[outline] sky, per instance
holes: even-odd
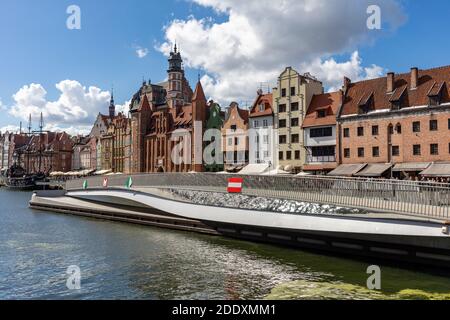
[[[285,67],[292,66],[302,73],[308,72],[322,80],[327,91],[340,89],[344,75],[355,81],[382,76],[388,71],[408,72],[411,67],[428,68],[450,64],[450,44],[446,36],[450,1],[442,0],[419,1],[415,0],[171,0],[164,1],[143,0],[69,0],[0,0],[0,131],[16,131],[21,120],[25,128],[31,112],[33,128],[37,129],[40,112],[44,114],[46,130],[65,130],[72,134],[88,132],[98,112],[107,113],[110,96],[113,87],[117,109],[125,111],[132,96],[139,88],[144,79],[156,83],[166,79],[167,56],[175,40],[182,51],[188,81],[194,87],[199,75],[207,96],[217,101],[224,107],[235,101],[244,106],[251,104],[260,85],[266,90],[275,86],[277,77]],[[381,11],[381,29],[372,30],[367,27],[367,7],[377,5]],[[67,20],[72,21],[72,12],[66,13],[70,5],[76,5],[80,10],[80,29],[68,29]]]

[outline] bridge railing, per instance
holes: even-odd
[[[158,187],[163,188],[185,188],[195,190],[226,192],[229,177],[243,177],[243,194],[258,196],[293,200],[304,202],[313,202],[331,204],[339,206],[361,208],[373,211],[400,213],[444,219],[450,218],[450,184],[424,182],[389,180],[380,180],[360,178],[350,178],[311,176],[300,177],[296,176],[229,175],[225,174],[200,173],[166,173],[162,174],[144,174],[108,176],[108,187],[127,187],[128,178],[132,178],[132,188]],[[103,188],[104,177],[91,177],[91,178],[67,181],[66,186],[67,190],[87,188]],[[87,185],[82,186],[86,180]]]

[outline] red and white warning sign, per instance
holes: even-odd
[[[106,187],[104,188],[108,187],[108,178],[105,177],[103,180],[103,187]]]
[[[241,193],[242,191],[243,182],[243,178],[229,178],[228,181],[228,189],[227,187],[228,193]]]

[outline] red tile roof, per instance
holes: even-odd
[[[309,106],[302,127],[302,128],[328,125],[332,125],[336,124],[336,116],[338,111],[341,104],[342,91],[338,91],[336,92],[314,95]],[[326,116],[322,118],[318,117],[318,110],[326,110]]]
[[[418,81],[416,89],[411,89],[411,73],[396,74],[394,81],[394,90],[391,94],[387,92],[387,77],[383,77],[349,84],[348,89],[341,113],[341,115],[353,115],[358,114],[360,101],[373,91],[373,110],[382,110],[391,108],[391,102],[399,98],[403,95],[404,105],[401,107],[416,106],[425,106],[429,104],[429,94],[434,94],[442,89],[442,103],[450,102],[449,87],[450,89],[450,66],[442,67],[418,71]]]
[[[253,105],[250,111],[249,117],[251,118],[265,116],[269,116],[273,115],[273,107],[272,109],[273,102],[273,98],[272,93],[267,94],[259,95]],[[265,108],[262,112],[259,107],[262,104],[264,104]]]

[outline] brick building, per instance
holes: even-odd
[[[176,46],[169,56],[168,81],[160,84],[144,83],[139,90],[133,97],[130,105],[132,142],[131,147],[131,172],[178,172],[203,171],[202,156],[202,138],[206,122],[207,102],[200,81],[198,81],[194,93],[185,77],[181,55]],[[193,142],[200,139],[198,144]]]
[[[65,132],[45,132],[20,139],[23,140],[28,140],[24,146],[18,150],[16,145],[16,154],[20,153],[23,163],[21,164],[28,173],[34,173],[43,172],[45,173],[54,171],[67,172],[72,170],[73,139]]]
[[[420,70],[413,67],[409,73],[400,74],[388,73],[386,77],[353,83],[345,77],[344,84],[344,100],[337,117],[338,129],[338,160],[342,165],[359,164],[369,164],[365,169],[355,174],[362,176],[377,176],[414,177],[434,163],[450,162],[450,66],[424,70]],[[441,175],[450,174],[450,164],[447,173],[442,171]],[[433,170],[437,176],[439,173]]]

